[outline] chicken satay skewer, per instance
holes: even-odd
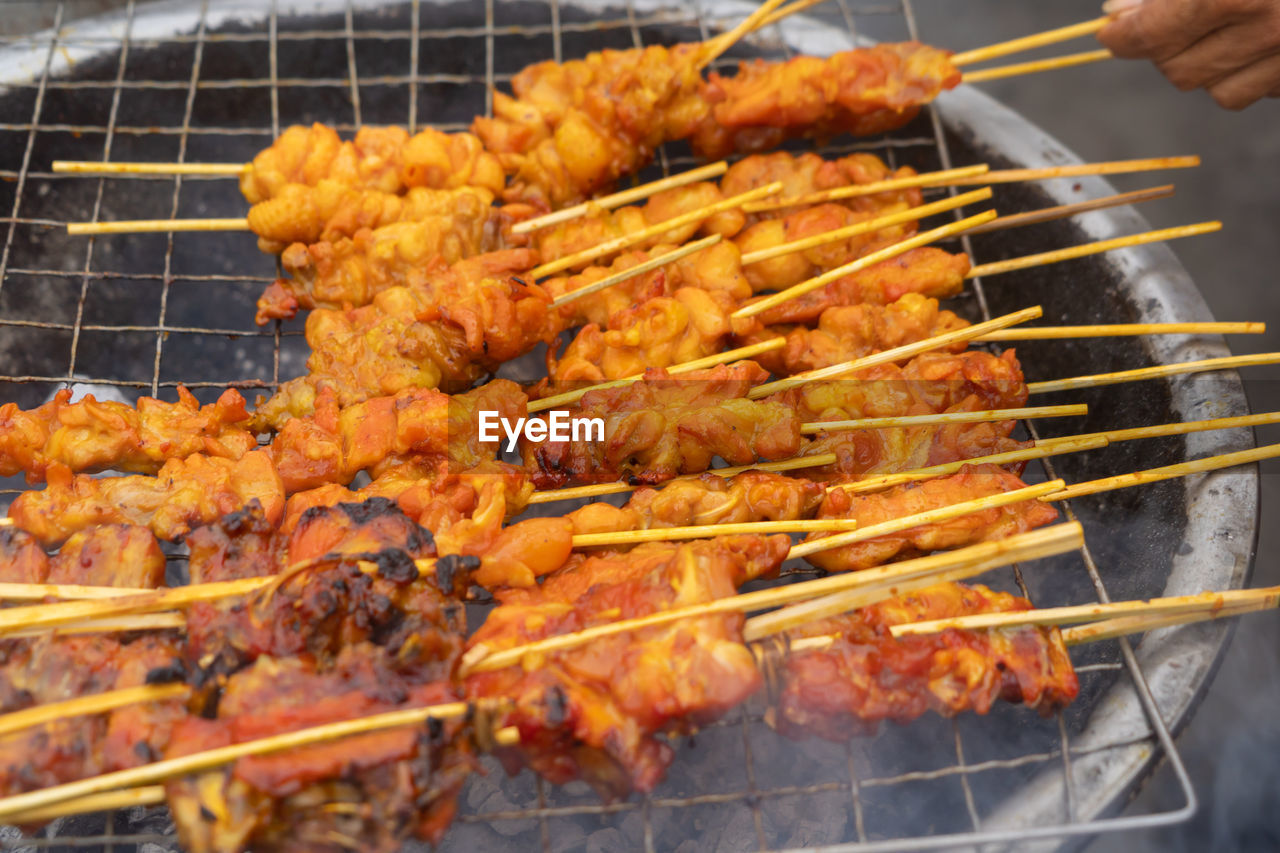
[[[134,590],[115,587],[119,595],[10,608],[0,613],[0,636],[16,631],[47,628],[129,614],[143,614],[185,607],[195,603],[269,592],[304,572],[322,565],[352,559],[365,573],[379,572],[378,565],[353,555],[334,553],[299,562],[274,575],[191,585],[159,590]],[[738,534],[847,531],[857,529],[856,521],[849,519],[795,519],[616,531],[573,535],[572,542],[574,549],[637,544],[650,541],[675,541]],[[438,559],[422,559],[415,563],[421,574],[433,574]]]
[[[501,702],[457,701],[415,708],[404,709],[305,728],[190,754],[0,799],[0,817],[8,822],[25,822],[29,811],[42,810],[66,801],[136,786],[149,785],[169,779],[228,764],[249,756],[270,754],[360,734],[425,723],[429,721],[466,718],[475,715],[483,726],[502,709]],[[493,732],[494,741],[500,745],[508,745],[518,742],[519,734],[513,729],[500,729]]]
[[[709,603],[667,610],[630,620],[599,625],[570,635],[561,635],[514,648],[492,652],[477,645],[463,658],[462,675],[497,669],[517,663],[527,654],[539,654],[583,644],[604,636],[665,623],[684,618],[724,612],[744,612],[808,598],[818,590],[856,586],[875,581],[879,570],[870,569],[738,595]],[[961,502],[898,518],[849,532],[798,544],[789,549],[788,559],[900,532],[919,526],[957,518],[986,510],[1032,500],[1060,489],[1058,480]],[[906,561],[883,569],[888,572],[913,561]]]
[[[1280,456],[1280,444],[1244,451],[1217,455],[1194,461],[1110,477],[1079,484],[1038,496],[1040,501],[1055,501],[1124,488],[1192,474],[1224,469]],[[796,625],[844,612],[865,605],[847,597],[842,591],[822,598],[812,599],[788,612],[782,611],[758,617],[757,626],[764,626],[768,633],[785,630]],[[819,543],[829,540],[862,541],[857,539],[846,540],[847,534],[836,535],[802,543],[792,548],[792,556],[803,556]],[[1099,605],[1089,605],[1082,608],[1070,609],[1070,613],[1082,613]],[[873,528],[865,527],[852,534],[864,533]],[[971,628],[977,623],[963,625]],[[902,633],[915,632],[904,629]],[[927,633],[934,629],[921,631]]]
[[[1027,182],[1076,177],[1109,175],[1199,167],[1201,160],[1197,155],[1185,155],[1099,162],[1050,167],[992,170],[984,164],[834,188],[769,201],[751,202],[742,208],[747,214],[861,197],[917,187],[930,188]]]

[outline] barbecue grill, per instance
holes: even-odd
[[[507,0],[449,4],[317,1],[149,3],[0,45],[0,399],[33,407],[67,384],[129,402],[144,393],[172,399],[181,383],[207,402],[227,384],[264,393],[301,371],[307,354],[299,319],[262,330],[253,325],[253,299],[275,271],[247,234],[205,233],[84,239],[65,236],[66,221],[244,215],[235,181],[187,177],[79,177],[51,173],[51,160],[246,161],[288,124],[325,121],[348,133],[365,123],[460,129],[490,105],[489,90],[529,62],[576,57],[594,49],[704,39],[750,12],[748,4]],[[823,849],[898,850],[1069,838],[1184,820],[1195,808],[1194,794],[1172,739],[1207,687],[1230,627],[1211,623],[1073,650],[1083,690],[1071,709],[1047,721],[1010,706],[952,721],[928,718],[841,746],[783,741],[749,708],[681,743],[668,780],[652,795],[603,806],[584,785],[547,786],[528,773],[509,779],[496,767],[470,781],[444,849]],[[1089,547],[1075,554],[992,575],[983,582],[1021,590],[1041,606],[1240,587],[1248,580],[1257,526],[1257,472],[1231,470],[1073,501],[1067,511],[1085,524]],[[1027,271],[987,284],[977,280],[951,307],[974,321],[1039,302],[1055,324],[1210,320],[1202,299],[1170,251],[1158,244]],[[1077,162],[1053,139],[977,91],[961,86],[891,137],[824,149],[829,155],[859,148],[925,171],[978,161],[1000,168]],[[1212,374],[1063,394],[1054,402],[1088,402],[1088,419],[1037,426],[1046,435],[1246,413],[1238,376]],[[831,0],[828,6],[753,35],[719,60],[831,53],[871,37],[946,42],[946,33],[917,33],[910,0]],[[1030,342],[1018,347],[1029,381],[1225,355],[1220,337],[1169,337]],[[1250,434],[1234,431],[1126,443],[1029,469],[1029,481],[1049,475],[1080,480],[1253,446]],[[5,847],[177,847],[165,808],[60,820],[34,838],[5,828]],[[1123,208],[965,241],[978,263],[1146,230],[1141,216]],[[1111,817],[1161,756],[1173,766],[1186,802],[1173,812]],[[1111,193],[1105,180],[1092,179],[998,188],[996,202],[1007,213]],[[644,180],[691,165],[687,150],[668,145]],[[170,578],[183,577],[183,555],[173,552]],[[6,502],[23,487],[7,480]]]

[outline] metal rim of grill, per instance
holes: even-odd
[[[300,366],[300,324],[279,324],[265,329],[172,321],[170,297],[181,282],[204,287],[255,286],[274,277],[264,256],[254,272],[193,273],[183,269],[174,243],[204,239],[198,234],[163,239],[163,265],[158,271],[116,270],[101,262],[103,240],[91,241],[64,267],[25,265],[18,250],[31,235],[60,229],[67,218],[105,219],[114,195],[136,180],[160,189],[168,209],[129,209],[132,216],[192,216],[184,204],[207,186],[200,177],[103,179],[52,174],[40,166],[40,143],[61,136],[102,140],[89,159],[146,159],[118,154],[130,141],[159,137],[175,143],[173,160],[200,160],[222,138],[261,148],[290,121],[282,100],[341,92],[350,115],[330,123],[347,134],[368,120],[374,90],[405,90],[406,111],[393,120],[414,128],[464,129],[463,120],[430,121],[419,96],[430,86],[470,86],[489,111],[491,86],[507,81],[501,56],[505,38],[539,39],[556,61],[577,55],[563,44],[613,33],[636,47],[655,37],[707,38],[749,12],[746,2],[716,0],[673,9],[656,0],[568,3],[561,0],[474,3],[475,21],[440,25],[431,2],[391,3],[385,21],[374,13],[384,4],[352,0],[260,4],[215,1],[142,5],[60,29],[31,36],[0,40],[0,95],[30,94],[31,116],[0,116],[0,134],[17,140],[20,157],[10,162],[0,143],[0,179],[12,186],[12,198],[0,194],[0,295],[43,280],[64,280],[81,294],[73,317],[63,320],[13,317],[0,306],[0,338],[27,330],[69,342],[68,371],[0,375],[0,388],[10,391],[78,382],[135,393],[161,394],[179,384],[207,391],[228,386],[268,389]],[[831,747],[839,773],[794,784],[776,784],[761,757],[773,750],[757,714],[730,715],[698,738],[741,751],[741,768],[728,788],[671,791],[672,782],[650,795],[607,806],[524,776],[497,786],[512,797],[500,808],[472,808],[466,803],[444,846],[465,845],[465,828],[507,822],[529,827],[516,837],[550,850],[571,818],[623,826],[627,848],[659,849],[666,814],[731,809],[744,813],[753,847],[779,846],[775,804],[812,799],[843,809],[848,833],[830,849],[898,850],[1050,839],[1174,823],[1191,816],[1196,798],[1170,733],[1186,722],[1225,645],[1229,626],[1213,624],[1148,636],[1139,646],[1115,640],[1077,667],[1083,683],[1097,680],[1086,721],[1056,717],[1035,747],[992,758],[974,749],[975,732],[1001,724],[992,718],[922,721],[883,738],[937,738],[933,765],[866,772],[865,743]],[[1075,157],[1010,111],[962,86],[902,133],[833,150],[873,149],[891,164],[923,158],[947,168],[957,147],[1023,167],[1075,161]],[[1257,503],[1256,472],[1214,474],[1186,485],[1184,541],[1192,553],[1175,555],[1150,595],[1242,586],[1248,576],[1257,519],[1238,512]],[[861,40],[865,29],[943,43],[945,33],[918,33],[910,0],[829,0],[839,30],[799,15],[718,61],[723,67],[743,55],[827,54]],[[1209,319],[1206,307],[1167,247],[1151,246],[1127,250],[1109,263],[1144,321]],[[5,847],[172,844],[161,810],[57,823],[51,838],[3,837]],[[253,376],[186,381],[165,373],[165,348],[218,335],[267,345]],[[937,831],[889,835],[877,829],[877,810],[906,791],[936,783],[950,788],[946,800],[961,817]],[[1166,382],[1170,413],[1186,419],[1243,413],[1243,393],[1237,376],[1230,375]],[[136,336],[155,343],[149,376],[96,376],[76,355],[93,335]],[[92,290],[119,280],[159,286],[157,318],[95,323],[85,303]],[[1161,755],[1172,764],[1186,802],[1177,809],[1148,815],[1107,817]],[[265,91],[267,109],[239,127],[193,122],[205,92]],[[263,46],[263,75],[213,78],[202,62],[213,45]],[[93,91],[109,96],[109,108],[101,121],[50,121],[42,111],[54,94]],[[32,186],[68,186],[89,187],[89,203],[75,218],[32,215]],[[1226,355],[1221,338],[1150,339],[1139,344],[1154,363]],[[144,92],[169,93],[182,120],[157,126],[120,121],[122,99]],[[406,72],[361,76],[357,48],[365,39],[408,46]],[[1141,216],[1125,209],[1090,214],[1075,225],[1081,241],[1145,230]],[[334,67],[313,75],[280,74],[281,52],[305,43],[336,46]],[[1098,601],[1114,598],[1115,575],[1086,548],[1069,565]],[[192,59],[162,80],[133,76],[132,60],[175,45]],[[1188,457],[1249,447],[1249,436],[1204,433],[1186,437]],[[965,304],[973,319],[989,317],[1009,293],[974,281]],[[436,48],[476,51],[476,72],[435,71]],[[994,804],[985,802],[984,779],[1000,773],[1019,773],[1020,787]],[[78,81],[74,64],[118,51],[114,74]],[[692,159],[663,150],[655,167],[665,172],[687,167]],[[1082,179],[1077,190],[1096,197],[1110,192],[1102,179]],[[510,23],[508,17],[541,8],[542,22]],[[698,758],[697,748],[680,750],[673,771]],[[1027,591],[1038,583],[1015,569],[1008,577]],[[988,242],[963,247],[982,262]],[[294,13],[325,22],[323,26],[298,26]],[[1047,189],[1040,194],[1058,204],[1067,192]],[[1030,712],[1005,709],[1005,723]]]

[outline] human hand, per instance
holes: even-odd
[[[1118,57],[1150,59],[1177,88],[1186,91],[1204,87],[1222,107],[1238,111],[1265,97],[1280,97],[1280,0],[1106,0],[1103,11],[1117,16],[1098,35],[1098,40]]]

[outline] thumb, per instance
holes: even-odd
[[[1218,4],[1204,0],[1108,0],[1103,6],[1104,13],[1116,16],[1098,34],[1098,40],[1117,56],[1128,58],[1145,58],[1160,62],[1179,54],[1214,28],[1212,7]]]

